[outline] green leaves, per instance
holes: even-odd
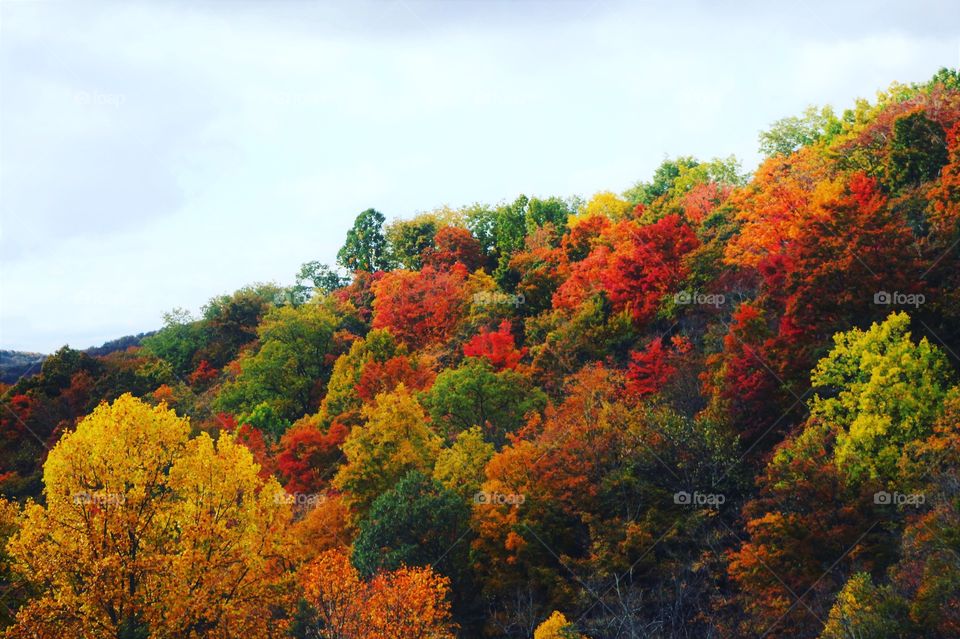
[[[338,253],[337,262],[343,267],[351,271],[363,271],[372,272],[388,269],[389,265],[386,240],[383,231],[383,226],[385,219],[383,214],[371,208],[364,211],[358,215],[352,228],[348,231],[345,243]]]
[[[804,110],[803,115],[799,117],[793,116],[777,120],[769,130],[760,133],[759,137],[760,145],[759,151],[767,157],[778,155],[787,155],[799,149],[824,139],[829,139],[841,131],[841,122],[835,115],[831,107],[827,106],[819,109],[813,105]]]
[[[893,126],[889,160],[887,167],[887,178],[891,188],[898,189],[909,186],[918,186],[923,182],[935,178],[948,159],[946,133],[940,125],[927,117],[923,111],[915,111],[898,117],[894,122]]]
[[[515,431],[523,424],[526,413],[542,411],[546,404],[546,397],[525,375],[508,369],[495,374],[488,360],[479,358],[467,358],[461,366],[455,369],[447,369],[438,376],[432,389],[422,398],[439,433],[451,437],[474,426],[480,426],[488,440],[497,444],[503,444],[507,434]]]
[[[294,308],[289,306],[274,308],[266,316],[258,328],[260,349],[241,356],[239,363],[241,371],[238,377],[224,386],[215,404],[221,410],[237,413],[252,411],[263,402],[284,419],[293,420],[314,411],[319,402],[319,395],[329,375],[333,358],[333,339],[339,320],[334,312],[318,301]]]
[[[835,455],[837,464],[853,479],[876,478],[892,479],[897,474],[896,464],[904,444],[928,436],[953,376],[946,357],[925,338],[916,343],[911,340],[908,314],[901,312],[892,314],[881,324],[873,324],[866,332],[856,329],[834,336],[835,346],[828,356],[819,362],[812,376],[812,383],[821,389],[811,403],[811,414],[839,427]]]
[[[359,534],[354,544],[352,562],[363,576],[368,577],[381,570],[394,570],[403,566],[428,566],[443,560],[435,568],[455,580],[466,568],[468,542],[459,538],[469,529],[470,503],[438,482],[416,471],[411,471],[392,489],[379,496],[374,502],[367,517],[361,522]]]

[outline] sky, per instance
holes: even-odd
[[[208,299],[257,281],[291,284],[301,263],[314,260],[331,263],[357,213],[374,206],[390,219],[436,208],[512,200],[518,195],[588,197],[603,189],[619,192],[650,176],[664,158],[687,154],[706,159],[735,154],[749,171],[758,164],[757,134],[779,118],[798,114],[809,104],[830,104],[841,110],[895,82],[924,82],[940,67],[960,65],[960,8],[953,2],[774,3],[770,2],[535,2],[378,0],[370,3],[231,1],[126,3],[0,0],[0,348],[49,353],[66,344],[79,349],[162,326],[163,313],[179,306],[197,314]]]

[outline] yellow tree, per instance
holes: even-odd
[[[16,569],[32,581],[41,594],[19,611],[16,624],[8,630],[9,637],[141,638],[275,636],[279,632],[271,613],[289,597],[287,532],[290,522],[290,508],[276,496],[283,493],[275,480],[262,481],[249,450],[225,433],[215,442],[205,433],[191,440],[189,422],[162,405],[153,407],[126,393],[111,405],[104,403],[61,438],[44,465],[45,506],[29,503],[8,548]]]
[[[487,463],[494,454],[495,450],[494,446],[484,440],[480,426],[473,426],[459,434],[451,446],[440,451],[433,472],[433,477],[446,487],[466,498],[470,497],[479,490],[484,479],[484,470]]]
[[[577,632],[575,626],[560,612],[554,611],[551,616],[538,626],[534,633],[534,639],[587,639]]]
[[[373,405],[363,408],[364,424],[353,429],[341,448],[348,462],[342,466],[332,482],[335,486],[345,491],[344,501],[355,514],[362,515],[379,495],[388,490],[411,470],[418,470],[427,475],[431,473],[440,448],[440,438],[429,428],[424,410],[402,383],[393,392],[378,395]]]

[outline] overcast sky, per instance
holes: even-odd
[[[301,263],[315,259],[331,262],[357,212],[373,206],[391,218],[441,206],[510,200],[519,195],[590,195],[601,190],[620,191],[649,176],[665,156],[690,155],[706,158],[736,154],[748,170],[756,166],[757,133],[778,118],[799,113],[807,104],[832,104],[840,110],[892,83],[927,80],[940,66],[958,66],[960,11],[954,2],[783,3],[740,3],[492,2],[385,0],[367,4],[295,2],[108,3],[0,1],[0,348],[49,352],[66,343],[78,349],[161,326],[163,312],[179,306],[197,312],[208,298],[258,280],[289,284]]]

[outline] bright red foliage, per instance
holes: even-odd
[[[412,362],[410,357],[402,356],[395,356],[383,362],[371,360],[366,363],[355,387],[358,396],[365,402],[370,402],[379,394],[392,391],[402,382],[408,389],[423,390],[429,388],[436,376],[432,369],[420,362]]]
[[[335,464],[341,456],[340,447],[349,433],[349,428],[337,421],[333,422],[326,433],[322,432],[310,418],[305,418],[292,426],[282,437],[280,443],[280,451],[277,457],[277,470],[283,481],[286,491],[292,494],[296,493],[311,494],[319,493],[325,489],[336,468]]]
[[[373,328],[388,328],[391,333],[413,348],[438,344],[449,338],[466,311],[468,304],[468,291],[466,286],[467,268],[461,264],[456,264],[451,270],[438,270],[428,266],[418,272],[399,270],[385,273],[372,287],[375,297],[373,303]]]
[[[272,476],[275,470],[274,463],[270,448],[265,439],[262,432],[257,428],[248,424],[243,424],[236,431],[237,440],[249,449],[253,456],[254,460],[260,467],[259,475],[262,479],[266,479]]]
[[[464,347],[464,355],[468,357],[482,357],[487,359],[496,370],[515,369],[521,360],[528,352],[528,348],[517,349],[509,321],[505,320],[500,325],[497,331],[492,332],[485,329],[470,340]]]
[[[205,386],[217,379],[219,371],[210,364],[205,358],[199,364],[193,372],[188,377],[188,382],[193,386]]]
[[[454,226],[446,226],[438,231],[434,239],[434,248],[426,252],[424,260],[427,265],[439,270],[450,268],[459,263],[463,265],[471,272],[482,266],[484,259],[479,241],[465,228]]]
[[[628,366],[626,373],[627,384],[626,389],[628,393],[643,396],[649,395],[659,392],[677,373],[677,367],[676,358],[678,354],[686,352],[691,348],[690,341],[681,337],[677,337],[672,340],[675,351],[665,348],[662,340],[658,338],[651,341],[645,350],[631,352],[631,362]]]
[[[571,276],[558,290],[554,297],[554,307],[574,310],[594,293],[604,292],[616,312],[629,310],[635,322],[644,323],[652,319],[664,295],[676,288],[686,274],[682,258],[700,244],[693,231],[675,215],[668,215],[652,224],[642,226],[633,221],[623,221],[605,230],[601,238],[603,243],[594,248],[587,258],[573,266]]]

